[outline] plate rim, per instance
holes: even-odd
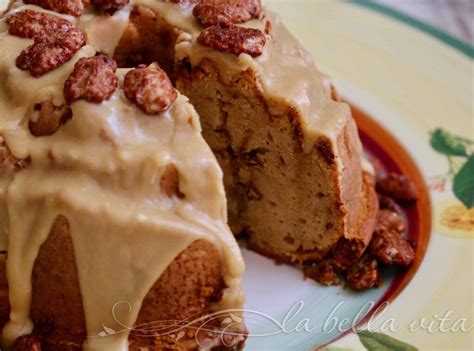
[[[382,14],[399,22],[403,23],[424,33],[427,34],[471,59],[474,59],[474,46],[468,42],[457,38],[450,34],[422,20],[420,20],[412,16],[401,12],[385,5],[368,0],[347,0],[348,3],[357,5],[363,8]]]

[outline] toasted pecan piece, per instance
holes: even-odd
[[[41,344],[39,340],[33,335],[25,335],[20,337],[19,337],[15,342],[12,348],[12,351],[41,351]]]
[[[129,2],[129,0],[91,0],[92,5],[93,5],[99,10],[103,12],[110,13],[110,14],[126,6]]]
[[[374,257],[375,257],[381,262],[387,264],[395,264],[405,266],[409,266],[413,261],[415,257],[415,253],[414,250],[408,241],[398,233],[392,230],[380,230],[375,232],[370,245],[370,251]]]
[[[39,77],[55,69],[68,61],[74,56],[76,52],[86,44],[84,36],[78,29],[72,27],[68,29],[61,28],[53,33],[49,32],[45,35],[35,37],[33,45],[22,51],[16,62],[17,67],[23,70],[29,70],[32,76]]]
[[[389,210],[396,213],[401,216],[402,215],[402,211],[401,206],[397,204],[395,200],[390,197],[380,193],[378,193],[379,207],[380,209],[384,209]]]
[[[37,5],[45,9],[54,11],[60,13],[71,15],[76,17],[81,16],[84,9],[86,7],[89,5],[89,0],[24,0],[24,4],[30,4]]]
[[[254,57],[258,57],[263,53],[263,49],[266,43],[266,37],[260,30],[235,26],[233,25],[228,27],[216,26],[207,28],[202,32],[198,38],[198,43],[201,45],[212,48],[219,51],[237,55],[244,53]]]
[[[35,105],[34,110],[37,115],[35,120],[29,120],[29,127],[31,134],[38,137],[42,136],[46,136],[54,134],[58,129],[70,119],[72,118],[72,111],[67,105],[56,106],[50,101],[44,101],[46,102],[39,103]]]
[[[117,65],[115,61],[102,54],[92,57],[82,58],[76,63],[73,71],[64,84],[64,94],[66,101],[70,104],[80,99],[95,103],[100,103],[110,98],[116,90],[118,85],[118,80],[116,74]]]
[[[405,222],[401,216],[395,212],[385,209],[383,209],[378,212],[377,217],[376,231],[385,230],[393,230],[399,233],[403,232],[405,229]]]
[[[219,0],[202,0],[193,10],[193,15],[200,21],[202,25],[206,27],[219,25],[224,26],[229,26],[233,24],[237,24],[246,22],[253,18],[257,18],[261,10],[261,4],[260,0],[229,0],[225,1]]]
[[[165,1],[169,3],[182,4],[186,5],[191,4],[196,4],[200,2],[202,0],[167,0]]]
[[[348,284],[352,289],[357,290],[365,290],[374,287],[380,283],[379,277],[378,264],[376,259],[371,257],[369,254],[365,253],[363,256],[349,266],[344,273],[346,279]]]
[[[124,84],[124,92],[126,97],[146,113],[151,115],[163,112],[169,109],[177,97],[177,93],[165,71],[157,67],[141,65],[139,67],[128,72],[125,77]]]
[[[419,191],[411,180],[407,177],[403,175],[392,173],[390,173],[385,176],[381,178],[377,181],[377,189],[379,192],[388,196],[399,202],[411,202],[417,200],[419,197]]]
[[[312,279],[325,286],[337,285],[341,284],[336,271],[329,261],[323,261],[310,266],[304,267],[304,273],[305,277]]]
[[[367,247],[367,245],[361,240],[353,239],[341,238],[334,247],[332,251],[333,256],[334,260],[338,262],[343,268],[347,266],[361,257]]]
[[[29,159],[19,159],[13,156],[6,143],[4,138],[0,135],[0,168],[8,169],[14,171],[18,171],[26,167],[29,163]]]
[[[9,34],[23,38],[33,38],[47,32],[52,32],[60,30],[68,30],[72,28],[72,23],[59,17],[44,13],[34,11],[29,9],[26,9],[9,16],[6,21],[9,26]]]

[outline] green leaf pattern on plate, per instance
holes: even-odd
[[[457,137],[442,129],[437,128],[433,133],[431,137],[430,143],[434,150],[440,153],[450,156],[467,156],[466,147],[464,143]]]
[[[474,155],[471,155],[467,161],[456,175],[455,174],[453,185],[453,191],[457,198],[468,208],[474,207]]]
[[[414,351],[419,350],[413,346],[381,333],[372,332],[368,331],[362,331],[357,333],[361,342],[366,348],[369,351]]]
[[[431,135],[430,144],[435,151],[446,156],[449,163],[449,170],[447,174],[441,177],[442,179],[453,178],[453,192],[458,199],[469,209],[474,207],[474,141],[459,137],[452,134],[445,130],[438,128]]]

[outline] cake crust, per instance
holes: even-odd
[[[166,330],[166,320],[187,321],[191,315],[196,320],[210,312],[213,304],[221,299],[224,285],[221,275],[221,256],[214,245],[204,240],[198,240],[188,247],[174,259],[150,290],[145,298],[136,323],[139,327],[130,337],[130,350],[134,351],[149,347],[189,350],[194,350],[197,346],[197,339],[192,328],[183,329],[186,333],[182,339],[177,340],[163,332],[161,336],[151,336],[144,330],[146,325],[152,323]],[[42,351],[72,351],[81,350],[81,346],[86,338],[84,314],[73,245],[69,232],[70,228],[67,219],[60,215],[56,220],[46,241],[41,248],[35,263],[32,279],[33,285],[31,316],[35,326],[34,334],[40,343]],[[0,258],[0,284],[1,290],[0,319],[3,327],[8,317],[9,307],[4,297],[8,295],[5,267],[6,255],[2,254]],[[201,321],[198,326],[205,322]]]

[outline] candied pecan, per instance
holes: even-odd
[[[124,92],[126,97],[135,104],[147,114],[158,114],[168,110],[177,97],[177,93],[165,71],[157,67],[147,67],[141,64],[139,67],[127,73],[124,80]]]
[[[55,69],[70,60],[79,49],[85,45],[85,39],[82,33],[77,28],[61,29],[53,33],[48,32],[48,35],[39,36],[35,37],[33,45],[22,51],[16,62],[17,67],[24,70],[29,70],[32,76],[39,77]]]
[[[393,230],[400,233],[405,230],[405,223],[402,217],[395,212],[388,210],[379,210],[377,217],[376,231],[385,230]]]
[[[6,21],[9,26],[9,34],[23,38],[33,38],[41,34],[48,32],[53,32],[61,29],[68,30],[73,26],[70,22],[59,17],[27,9],[26,9],[9,16]]]
[[[52,135],[64,124],[72,117],[72,111],[67,105],[56,106],[50,101],[44,101],[46,102],[39,103],[35,105],[34,110],[37,115],[35,120],[29,120],[29,129],[32,134],[33,135],[38,137]]]
[[[71,15],[76,17],[81,16],[84,9],[86,7],[89,5],[89,0],[24,0],[24,4],[30,4],[37,5],[45,9],[54,11],[60,13]]]
[[[3,137],[0,136],[0,168],[3,167],[6,169],[9,169],[13,171],[18,171],[24,168],[28,165],[29,161],[30,160],[22,160],[18,159],[12,155]]]
[[[396,264],[404,266],[407,266],[411,264],[415,258],[415,254],[413,249],[409,242],[398,233],[391,230],[376,231],[370,245],[370,252],[381,262],[387,264]]]
[[[253,57],[256,57],[261,55],[266,42],[266,37],[260,30],[240,27],[238,26],[223,27],[219,26],[214,26],[205,29],[198,38],[198,43],[204,46],[232,54],[237,55],[244,53],[248,54]]]
[[[18,338],[15,342],[12,348],[12,351],[41,351],[41,344],[39,340],[33,335],[26,335]]]
[[[348,284],[352,289],[357,290],[363,290],[371,288],[379,284],[379,276],[377,260],[371,257],[366,252],[361,258],[349,266],[344,273],[346,279]]]
[[[129,0],[91,0],[92,5],[93,5],[99,10],[108,13],[113,13],[118,10],[119,10],[124,7],[129,3]]]
[[[341,238],[335,246],[333,250],[333,258],[343,267],[347,266],[356,260],[361,257],[365,250],[366,246],[364,242],[360,240],[350,240],[345,238]]]
[[[115,61],[102,54],[92,57],[82,58],[76,63],[73,71],[64,84],[64,94],[66,101],[70,104],[80,99],[83,99],[90,102],[99,103],[109,99],[116,90],[118,85],[118,80],[116,74],[117,65]]]
[[[329,286],[334,285],[339,285],[340,281],[334,268],[328,261],[324,261],[310,266],[304,267],[304,270],[303,270],[305,277],[312,279],[323,285]]]
[[[196,4],[200,2],[202,0],[167,0],[166,2],[170,3],[181,4]]]
[[[409,202],[417,200],[419,198],[419,194],[418,190],[410,179],[406,176],[393,173],[391,173],[377,180],[377,190],[382,193],[386,195],[391,197],[397,201],[404,202]]]
[[[257,18],[261,10],[261,5],[260,0],[229,0],[225,1],[219,0],[202,0],[193,10],[193,15],[206,27],[218,25],[227,26],[246,22],[253,18]]]
[[[402,210],[401,208],[391,197],[378,193],[379,207],[380,209],[384,209],[389,210],[396,213],[401,216],[402,214]]]

